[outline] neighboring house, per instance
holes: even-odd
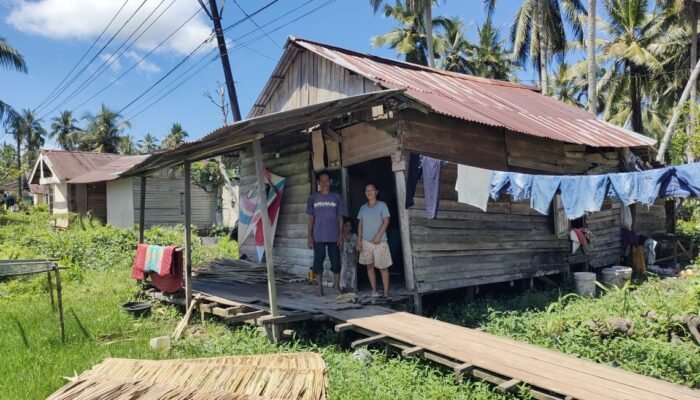
[[[53,150],[43,150],[30,176],[30,184],[46,185],[48,189],[51,209],[53,214],[71,212],[81,214],[88,214],[108,224],[124,228],[133,228],[138,221],[140,187],[137,181],[128,178],[120,179],[118,174],[148,158],[148,156],[126,156],[115,154]],[[156,171],[150,178],[151,182],[148,188],[146,208],[150,211],[145,222],[145,226],[182,224],[184,220],[183,200],[184,190],[180,172],[176,170]],[[199,227],[208,227],[212,225],[216,195],[192,184],[193,196],[196,200],[193,215],[192,223]]]
[[[353,220],[364,201],[364,185],[371,180],[379,185],[379,198],[388,204],[391,214],[388,236],[395,263],[390,272],[414,293],[419,311],[422,294],[492,283],[505,282],[567,272],[578,262],[594,267],[618,264],[623,256],[620,235],[621,205],[607,200],[602,210],[572,223],[586,226],[597,235],[595,252],[572,257],[570,240],[556,235],[552,215],[542,215],[530,208],[529,202],[518,202],[505,195],[498,201],[489,200],[487,212],[458,202],[455,187],[458,164],[493,170],[539,174],[574,175],[624,171],[625,155],[635,154],[647,164],[653,157],[655,140],[596,119],[594,115],[541,94],[531,87],[454,73],[360,53],[291,37],[279,62],[246,120],[219,128],[203,138],[155,156],[126,172],[130,177],[240,150],[240,196],[253,195],[256,184],[256,165],[252,143],[261,142],[263,166],[286,180],[273,249],[275,267],[303,276],[311,264],[312,252],[307,246],[306,200],[315,189],[314,172],[323,169],[331,170],[332,189],[343,195]],[[442,168],[437,217],[426,218],[422,182],[417,187],[412,208],[406,209],[406,168],[410,153],[428,156],[449,162]],[[653,207],[634,207],[634,230],[645,235],[664,228],[665,216],[662,203]],[[255,260],[256,249],[251,238],[240,244],[240,254]]]

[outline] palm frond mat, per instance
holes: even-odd
[[[325,400],[327,384],[325,364],[320,355],[315,353],[292,353],[285,354],[250,356],[237,356],[195,359],[164,360],[158,361],[109,358],[84,373],[49,397],[50,400],[137,399],[166,399],[170,400],[189,399],[254,400],[282,399],[299,400]]]

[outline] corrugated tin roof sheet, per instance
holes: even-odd
[[[48,162],[52,171],[56,174],[58,179],[62,182],[76,177],[85,173],[96,169],[112,161],[125,156],[117,154],[55,150],[43,150],[42,154]]]
[[[600,147],[628,147],[654,145],[656,140],[597,119],[586,111],[541,94],[529,86],[465,75],[355,52],[340,48],[292,37],[289,41],[390,89],[406,89],[405,95],[419,102],[439,114],[522,133],[564,142]]]
[[[140,155],[138,156],[122,156],[98,168],[78,176],[68,181],[70,183],[90,183],[108,181],[118,179],[120,174],[135,166],[149,157],[149,155]]]

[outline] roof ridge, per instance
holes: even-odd
[[[41,153],[56,152],[69,153],[90,154],[100,155],[121,156],[128,156],[117,153],[107,153],[103,152],[87,151],[72,150],[58,149],[41,149]]]
[[[392,64],[436,74],[467,80],[480,82],[482,83],[509,87],[535,91],[540,92],[536,87],[516,82],[487,78],[450,71],[404,61],[391,59],[384,57],[352,50],[307,39],[295,37],[290,35],[289,40],[294,43],[305,42],[348,54],[371,59],[380,62],[387,64]]]

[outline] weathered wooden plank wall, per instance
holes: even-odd
[[[382,119],[384,120],[371,121],[359,123],[348,127],[341,130],[343,140],[342,145],[342,165],[346,167],[378,158],[390,156],[400,150],[400,141],[396,134],[397,125],[395,119]]]
[[[159,171],[156,175],[147,177],[145,227],[149,227],[157,225],[169,225],[184,224],[184,179],[180,170]],[[209,227],[213,225],[215,193],[208,192],[192,182],[191,188],[192,210],[192,224],[198,227]],[[134,224],[139,224],[138,218],[140,211],[140,179],[133,179]]]
[[[284,76],[272,78],[279,79],[279,83],[270,96],[262,111],[255,111],[254,115],[259,115],[282,111],[365,93],[382,89],[373,82],[319,56],[307,51],[301,51],[290,63]]]
[[[658,199],[652,206],[648,207],[644,205],[638,204],[634,206],[635,209],[633,223],[633,231],[641,235],[650,236],[655,233],[662,233],[666,232],[666,222],[665,199]]]
[[[588,255],[589,266],[593,268],[619,264],[622,254],[621,231],[621,203],[607,199],[606,200],[600,212],[588,215],[585,219],[586,227],[595,235],[594,246],[594,251]]]
[[[262,141],[263,165],[273,173],[286,178],[284,193],[274,241],[274,248],[273,252],[275,263],[289,272],[304,275],[312,261],[312,252],[307,247],[307,231],[305,210],[308,197],[312,193],[310,139],[307,133],[279,136],[272,138],[267,138]],[[256,182],[254,161],[251,150],[241,151],[240,186],[240,194],[241,198],[247,195],[253,188]],[[239,248],[240,254],[244,254],[253,261],[257,258],[253,237],[249,237]],[[279,152],[279,159],[275,156]],[[239,236],[244,233],[239,231]]]

